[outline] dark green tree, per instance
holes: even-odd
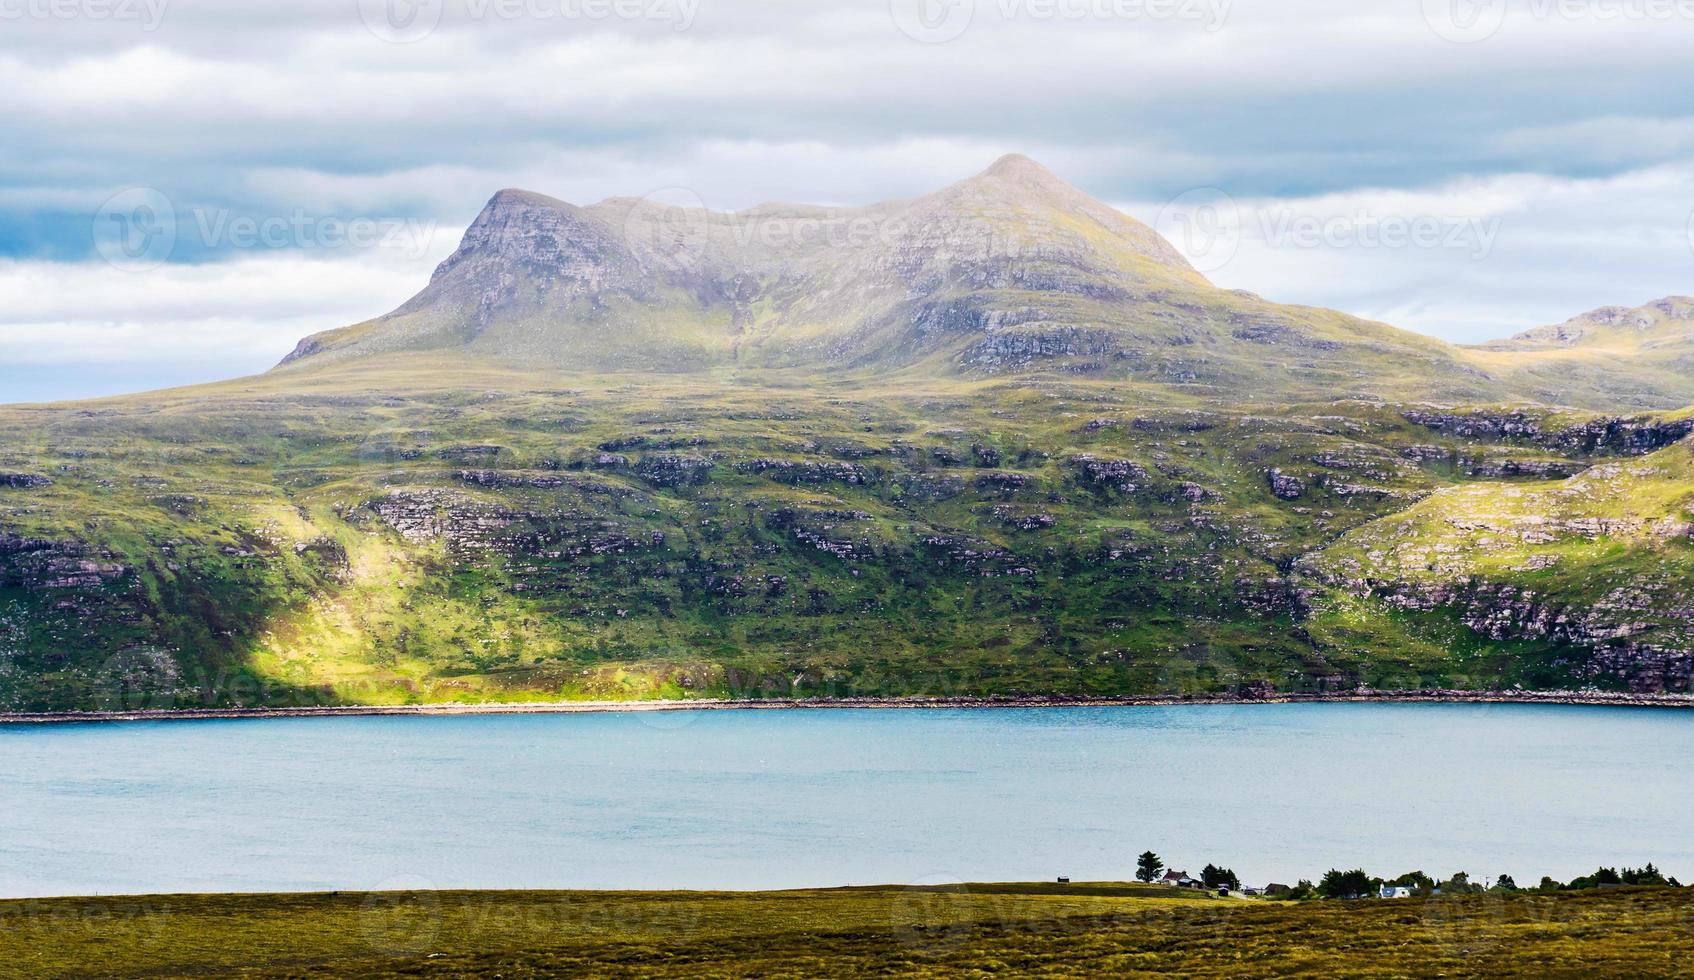
[[[1438,887],[1443,894],[1462,894],[1483,891],[1482,886],[1471,882],[1467,872],[1462,871],[1453,874],[1451,878],[1438,884]]]
[[[1600,867],[1590,875],[1573,878],[1566,887],[1573,890],[1591,889],[1603,886],[1615,886],[1623,883],[1622,877],[1615,868]]]
[[[1142,853],[1138,858],[1136,877],[1139,881],[1150,883],[1159,879],[1165,869],[1161,858],[1150,850]]]
[[[1317,893],[1325,898],[1336,899],[1348,899],[1374,896],[1380,885],[1379,879],[1374,879],[1360,868],[1345,872],[1332,869],[1323,876],[1317,886]]]
[[[1238,878],[1232,870],[1207,864],[1202,872],[1202,881],[1208,889],[1214,889],[1225,886],[1231,890],[1239,890],[1241,886]]]
[[[1517,891],[1518,887],[1511,875],[1502,873],[1498,876],[1494,887],[1498,890]]]
[[[1563,890],[1566,885],[1548,876],[1543,876],[1538,886],[1539,891],[1547,892]]]

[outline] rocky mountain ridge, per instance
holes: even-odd
[[[1650,343],[1655,341],[1685,344],[1694,333],[1694,297],[1671,296],[1637,307],[1607,306],[1586,312],[1561,323],[1530,329],[1508,339],[1481,346],[1488,349],[1515,350],[1595,346],[1619,343]]]
[[[1011,154],[980,174],[919,198],[852,208],[773,204],[729,214],[641,199],[617,198],[582,207],[516,189],[496,193],[425,289],[386,317],[306,338],[284,363],[290,371],[355,358],[438,350],[565,370],[703,371],[712,369],[907,372],[944,376],[1053,373],[1166,384],[1284,401],[1345,395],[1396,396],[1410,378],[1426,396],[1461,401],[1489,401],[1504,390],[1460,350],[1432,339],[1331,311],[1284,305],[1212,285],[1154,230],[1081,192],[1027,158]]]

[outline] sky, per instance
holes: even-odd
[[[1162,230],[1216,283],[1282,301],[1328,306],[1459,342],[1479,342],[1611,304],[1635,306],[1694,286],[1694,0],[302,0],[274,5],[235,0],[0,0],[0,402],[79,398],[232,377],[268,369],[304,335],[383,314],[417,291],[495,190],[517,186],[583,204],[611,196],[684,193],[722,211],[774,200],[849,205],[921,194],[980,171],[1005,152],[1027,153],[1079,187]]]

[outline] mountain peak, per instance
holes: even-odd
[[[570,207],[567,202],[535,192],[513,187],[498,190],[485,205],[485,210],[493,208],[530,205],[535,206]]]
[[[1023,185],[1050,185],[1069,186],[1062,179],[1034,160],[1024,155],[1016,153],[1009,153],[999,158],[978,176],[994,178]]]

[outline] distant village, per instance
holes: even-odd
[[[1315,883],[1304,878],[1291,886],[1286,884],[1244,885],[1232,870],[1207,863],[1198,876],[1166,866],[1162,858],[1150,850],[1138,856],[1136,879],[1142,883],[1212,892],[1223,898],[1233,896],[1286,900],[1323,899],[1355,900],[1366,899],[1400,899],[1443,894],[1470,894],[1495,891],[1561,891],[1630,886],[1683,887],[1675,877],[1666,877],[1650,862],[1641,868],[1597,868],[1594,873],[1564,882],[1545,876],[1530,889],[1521,888],[1509,873],[1486,877],[1479,883],[1462,871],[1440,881],[1418,870],[1390,879],[1377,878],[1360,869],[1345,871],[1331,869]],[[1061,877],[1059,883],[1068,883],[1070,879]]]

